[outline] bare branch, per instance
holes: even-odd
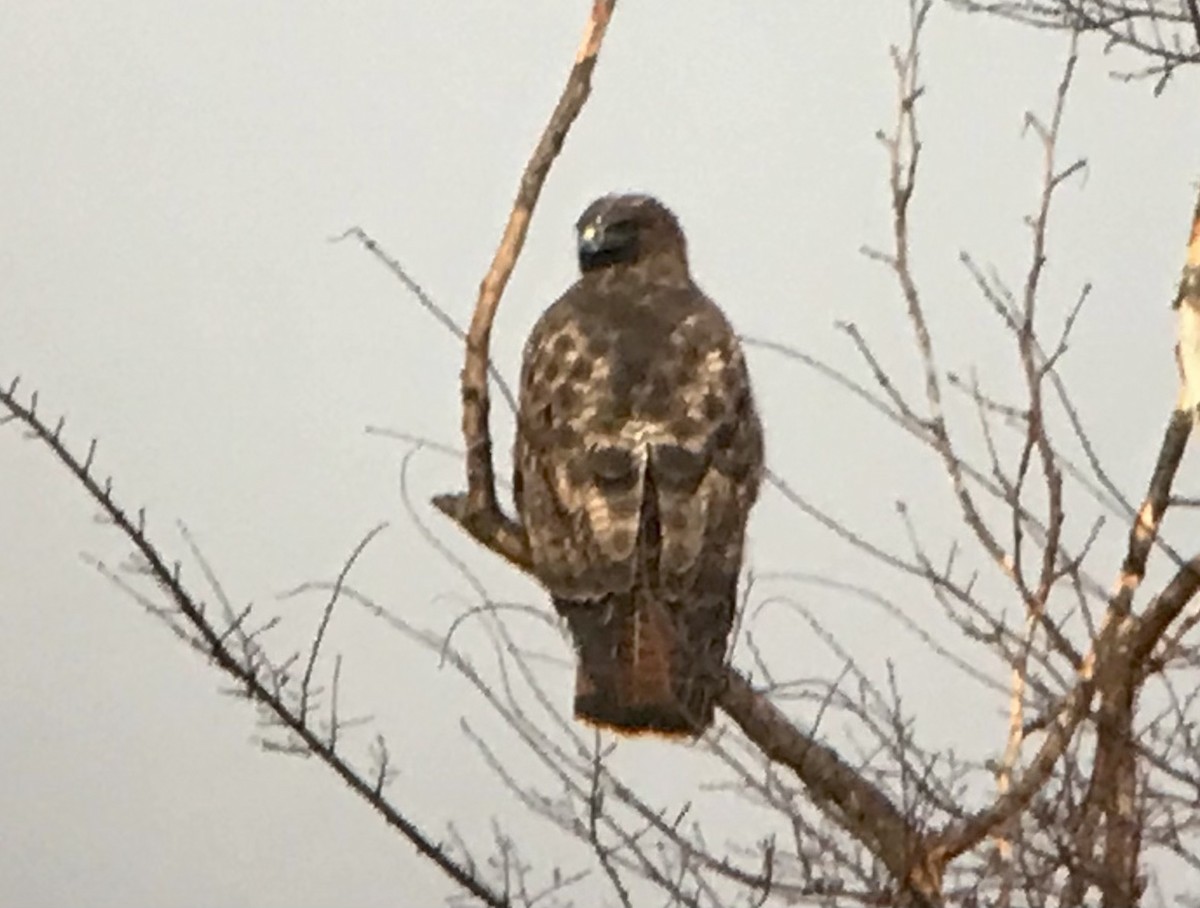
[[[319,652],[343,585],[354,564],[372,540],[388,527],[387,522],[382,522],[374,527],[361,539],[345,562],[336,579],[333,590],[323,611],[321,620],[311,646],[301,685],[300,702],[300,720],[307,720],[312,676]]]
[[[500,536],[509,540],[520,535],[511,522],[501,514],[496,497],[489,424],[489,396],[486,369],[491,329],[502,295],[522,249],[534,209],[550,169],[591,91],[591,78],[616,0],[595,0],[573,67],[558,102],[521,178],[518,192],[500,243],[488,271],[481,283],[479,296],[467,335],[466,356],[462,377],[463,431],[467,452],[467,492],[463,495],[443,495],[434,500],[436,506],[475,536],[477,523],[491,537]]]
[[[195,635],[195,645],[222,671],[237,681],[250,698],[264,707],[312,753],[328,766],[352,791],[368,803],[387,823],[398,831],[427,859],[431,861],[457,885],[491,908],[509,908],[507,901],[452,858],[399,810],[381,796],[377,788],[334,751],[259,675],[254,663],[240,658],[229,649],[222,633],[207,618],[202,607],[181,584],[177,574],[153,543],[139,531],[132,517],[112,499],[109,484],[101,487],[54,433],[35,413],[32,405],[24,406],[8,391],[0,390],[0,403],[38,440],[45,445],[75,478],[112,524],[122,533],[145,563],[154,580],[170,598]]]
[[[768,758],[791,768],[804,783],[814,801],[875,853],[888,867],[896,879],[910,884],[918,891],[936,892],[940,886],[940,869],[920,864],[925,851],[923,836],[883,793],[852,768],[832,749],[800,731],[769,699],[756,692],[744,676],[731,668],[727,677],[727,689],[720,702],[723,709]]]

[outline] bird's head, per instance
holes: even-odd
[[[666,206],[651,196],[638,194],[604,196],[589,204],[577,222],[577,245],[580,268],[585,274],[601,269],[632,265],[648,265],[656,270],[687,278],[686,240],[675,216]]]

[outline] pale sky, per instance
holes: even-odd
[[[356,586],[438,634],[474,602],[469,584],[423,540],[399,497],[400,444],[364,434],[375,423],[457,446],[459,346],[359,247],[326,241],[354,224],[372,232],[457,319],[466,320],[525,163],[572,62],[588,2],[508,2],[41,2],[9,3],[0,32],[0,382],[20,374],[80,454],[99,436],[98,463],[126,507],[147,506],[151,537],[184,564],[184,578],[208,595],[175,524],[188,525],[235,602],[286,616],[277,651],[305,645],[321,602],[275,598],[305,580],[331,580],[361,536],[382,519],[392,523],[352,575]],[[226,682],[81,560],[81,552],[115,565],[128,551],[61,467],[10,425],[0,430],[0,906],[285,906],[438,904],[450,884],[317,764],[261,752],[250,706],[219,694]],[[531,322],[574,279],[573,221],[589,200],[610,190],[648,190],[674,208],[688,233],[694,275],[744,334],[792,342],[868,380],[836,320],[856,321],[909,390],[920,381],[901,302],[887,274],[858,250],[889,241],[885,156],[873,133],[893,121],[895,92],[887,48],[904,37],[906,4],[885,0],[817,4],[790,0],[622,0],[610,29],[589,102],[551,175],[496,326],[493,355],[510,379]],[[1065,368],[1104,463],[1131,497],[1141,494],[1174,394],[1172,298],[1196,187],[1195,76],[1183,76],[1156,100],[1145,83],[1121,84],[1089,41],[1068,107],[1061,155],[1090,159],[1055,211],[1045,308],[1053,326],[1086,280],[1095,285]],[[925,43],[924,164],[915,210],[914,257],[946,370],[978,370],[1000,394],[1016,390],[1013,354],[957,259],[964,248],[1020,286],[1041,166],[1040,147],[1021,130],[1026,109],[1049,113],[1067,39],[937,8]],[[349,607],[336,616],[329,649],[344,654],[345,710],[375,718],[349,747],[386,733],[399,770],[392,799],[436,839],[453,826],[486,856],[494,819],[509,827],[540,874],[582,853],[523,807],[492,773],[459,725],[464,719],[534,782],[537,771],[478,695],[431,654]],[[750,352],[773,468],[803,493],[882,545],[905,545],[893,502],[904,498],[937,546],[961,536],[946,481],[929,454],[812,373],[759,349]],[[1004,744],[996,706],[863,603],[800,587],[793,590],[877,678],[892,657],[925,739],[982,760]],[[886,588],[920,622],[941,616],[920,585],[896,581],[771,493],[755,514],[749,559],[758,571],[806,571]],[[677,809],[724,772],[701,750],[639,742],[620,744],[615,763],[654,804]],[[839,663],[795,616],[764,614],[763,651],[781,676],[835,675]],[[422,517],[498,598],[546,605],[537,590],[421,505]],[[409,483],[419,501],[462,484],[458,462],[427,451],[414,461]],[[754,844],[756,816],[715,795],[703,806],[715,832]],[[570,710],[571,672],[549,662],[537,669]],[[1115,573],[1122,530],[1114,525],[1098,551],[1104,581]],[[501,475],[508,475],[510,429],[501,403],[494,408]],[[468,626],[457,641],[488,665],[486,636]],[[599,876],[580,904],[614,899]],[[1181,874],[1163,882],[1171,892],[1200,888]],[[1092,520],[1087,512],[1067,528],[1080,540]],[[567,645],[548,637],[547,651],[566,661]],[[538,632],[514,617],[514,634]]]

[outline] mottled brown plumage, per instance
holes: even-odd
[[[521,381],[519,423],[514,455],[516,506],[529,538],[535,570],[575,638],[579,659],[575,707],[577,717],[623,730],[697,734],[711,723],[714,703],[722,688],[728,639],[733,623],[746,520],[757,495],[762,467],[762,435],[742,351],[723,313],[690,279],[684,235],[671,212],[650,196],[607,196],[591,204],[578,221],[581,278],[543,314],[526,343]]]

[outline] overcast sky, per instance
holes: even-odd
[[[326,240],[354,224],[371,231],[455,317],[465,321],[506,217],[520,171],[563,84],[589,3],[581,1],[196,2],[9,3],[0,30],[0,381],[20,373],[80,452],[98,435],[98,463],[127,507],[147,506],[151,536],[178,558],[187,552],[175,521],[189,526],[235,602],[287,615],[279,650],[303,644],[320,611],[317,600],[276,601],[277,594],[307,580],[332,578],[361,536],[381,519],[392,523],[355,572],[355,584],[440,634],[474,600],[461,574],[429,548],[402,504],[398,476],[404,445],[364,434],[370,423],[457,445],[459,347],[360,247]],[[0,434],[0,905],[285,906],[430,904],[451,891],[445,880],[317,764],[262,753],[249,706],[219,694],[224,681],[81,560],[82,552],[116,565],[128,551],[48,453],[8,426]],[[496,326],[494,356],[510,378],[531,322],[574,278],[572,222],[590,199],[611,190],[649,190],[674,207],[688,233],[695,276],[745,334],[789,341],[864,375],[836,320],[856,321],[910,388],[918,381],[901,304],[887,275],[858,249],[889,241],[884,154],[873,134],[895,116],[888,43],[904,39],[906,4],[893,0],[817,3],[794,0],[623,0],[608,35],[590,101],[552,172]],[[1086,176],[1065,190],[1053,225],[1047,318],[1064,313],[1085,280],[1095,285],[1066,368],[1098,448],[1119,484],[1139,494],[1175,392],[1170,308],[1196,185],[1196,78],[1182,78],[1156,100],[1145,83],[1120,84],[1088,43],[1068,110],[1061,153],[1090,159]],[[916,207],[914,255],[947,370],[977,367],[999,392],[1015,390],[1012,355],[957,259],[964,248],[1020,284],[1041,150],[1021,129],[1026,109],[1048,111],[1066,52],[1066,39],[938,9],[925,43],[924,166]],[[349,609],[338,617],[330,645],[344,654],[347,710],[373,715],[401,769],[392,797],[436,838],[454,826],[485,854],[494,817],[513,827],[529,857],[558,855],[560,834],[529,815],[487,768],[459,721],[503,743],[506,734],[478,696],[428,653]],[[918,502],[917,520],[941,541],[956,536],[947,484],[928,455],[813,374],[759,349],[750,352],[773,467],[804,493],[883,544],[904,544],[893,501]],[[806,598],[871,672],[893,656],[916,703],[927,735],[986,757],[1002,745],[1002,723],[863,604]],[[864,578],[861,557],[770,494],[756,512],[749,556],[756,569]],[[631,782],[676,809],[720,773],[700,752],[636,741],[618,749]],[[420,513],[497,597],[541,603],[537,590],[421,506]],[[797,676],[837,668],[804,623],[789,618],[763,647],[780,671]],[[461,485],[458,462],[427,452],[413,461],[410,483],[417,500]],[[545,676],[569,710],[571,672],[548,663]],[[507,476],[510,429],[496,406],[499,470]],[[912,595],[914,618],[936,612],[926,595]],[[203,592],[194,561],[184,573]]]

